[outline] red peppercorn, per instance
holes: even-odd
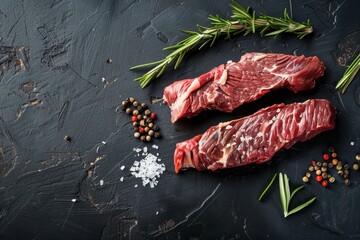
[[[321,175],[317,175],[315,179],[317,182],[321,182],[323,178],[322,177]]]
[[[141,134],[145,132],[145,128],[143,127],[139,127],[139,131]]]
[[[314,160],[313,159],[311,163],[313,164],[311,165],[315,167],[316,165],[316,161]]]
[[[323,157],[323,158],[326,162],[329,158],[329,155],[328,154],[324,154]]]
[[[156,119],[157,116],[156,115],[153,111],[150,115],[151,120],[152,119]]]
[[[138,120],[137,117],[138,116],[132,116],[131,119],[134,123],[135,122]]]
[[[321,183],[323,187],[327,187],[328,185],[328,181],[327,180],[323,180],[325,181],[321,181],[323,182]]]

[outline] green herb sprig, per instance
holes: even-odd
[[[220,36],[226,36],[226,39],[241,33],[247,34],[258,32],[263,36],[273,36],[275,37],[282,33],[292,33],[301,39],[314,31],[308,19],[306,22],[300,23],[292,20],[285,9],[282,18],[273,17],[262,14],[257,18],[255,11],[250,11],[249,7],[246,9],[233,0],[230,6],[232,9],[231,21],[217,16],[210,15],[208,19],[209,19],[212,27],[206,27],[198,25],[198,31],[191,31],[185,30],[181,31],[191,36],[173,45],[165,48],[162,50],[171,50],[172,52],[163,59],[158,61],[143,64],[132,67],[131,70],[145,67],[156,66],[140,77],[134,80],[139,81],[142,88],[146,87],[150,82],[152,80],[161,76],[168,66],[170,64],[175,62],[174,69],[178,68],[184,57],[188,52],[196,46],[199,45],[199,50],[208,45],[211,47]]]
[[[291,192],[290,189],[290,183],[289,179],[286,174],[279,173],[279,186],[280,198],[285,218],[301,210],[316,200],[316,197],[314,197],[304,203],[303,203],[296,207],[291,210],[289,210],[290,201],[298,191],[302,189],[304,186],[302,185],[298,187]],[[273,184],[275,180],[278,175],[276,172],[268,185],[265,189],[260,196],[258,200],[261,201],[261,200],[266,193]]]
[[[342,78],[340,79],[335,88],[341,91],[341,93],[344,93],[349,85],[350,85],[355,76],[359,70],[360,68],[360,54],[358,54],[358,55],[347,69],[344,74]]]
[[[279,185],[280,197],[284,213],[285,218],[301,210],[316,200],[316,197],[314,197],[289,211],[289,209],[290,201],[298,191],[302,189],[304,186],[302,185],[298,187],[294,190],[291,193],[290,188],[289,179],[286,174],[279,173]]]

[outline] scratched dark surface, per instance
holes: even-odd
[[[343,96],[333,89],[348,64],[360,51],[360,1],[331,0],[281,1],[239,1],[244,5],[270,15],[281,16],[284,7],[296,21],[304,21],[309,18],[315,30],[313,34],[301,40],[292,35],[284,35],[275,39],[262,37],[256,34],[245,37],[240,36],[227,41],[220,40],[211,49],[195,52],[185,59],[179,70],[167,72],[145,90],[132,80],[143,73],[128,70],[133,65],[160,59],[166,55],[160,50],[186,37],[178,30],[194,28],[197,23],[207,25],[207,15],[214,14],[230,17],[229,1],[141,0],[92,0],[86,1],[64,0],[39,1],[35,0],[2,0],[0,6],[0,239],[7,239],[274,239],[360,239],[359,188],[360,172],[351,173],[352,187],[345,187],[340,180],[326,190],[313,181],[297,194],[297,203],[316,195],[317,202],[287,219],[283,218],[277,188],[273,188],[264,202],[258,203],[257,197],[275,172],[286,172],[294,185],[300,184],[311,158],[319,159],[329,145],[334,145],[342,159],[352,163],[355,155],[360,149],[360,81],[359,76]],[[214,112],[206,112],[190,120],[182,120],[174,125],[170,123],[169,108],[159,103],[150,106],[158,115],[163,138],[154,142],[160,147],[151,151],[159,154],[166,168],[156,188],[142,187],[141,180],[131,176],[129,169],[135,160],[133,148],[146,146],[132,137],[133,133],[128,117],[118,107],[123,98],[131,96],[149,103],[152,97],[162,97],[163,87],[179,79],[197,76],[228,60],[237,61],[242,54],[253,51],[282,53],[298,55],[317,55],[327,66],[325,76],[319,80],[314,90],[297,94],[284,90],[274,92],[253,103],[240,107],[230,114]],[[338,110],[336,128],[305,143],[298,143],[291,149],[278,153],[272,162],[263,166],[214,173],[190,171],[175,175],[172,161],[175,144],[204,131],[214,124],[250,114],[261,108],[275,103],[303,101],[310,98],[325,98],[330,100]],[[71,136],[71,142],[64,142],[64,135]],[[112,64],[105,63],[108,58],[112,59]]]

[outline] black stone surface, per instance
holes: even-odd
[[[316,195],[317,201],[306,209],[285,219],[283,216],[276,184],[264,202],[258,203],[257,198],[275,172],[286,172],[294,185],[299,185],[311,159],[319,159],[330,144],[336,148],[341,160],[353,163],[355,154],[360,151],[360,81],[358,76],[343,96],[333,89],[349,63],[360,51],[360,1],[353,0],[257,1],[239,1],[244,5],[269,15],[281,16],[284,7],[296,21],[304,21],[309,18],[315,30],[313,34],[301,40],[290,34],[283,35],[275,39],[254,35],[233,37],[230,41],[219,40],[212,48],[193,52],[187,57],[177,71],[170,70],[144,90],[132,80],[143,73],[130,71],[129,67],[142,63],[157,60],[166,55],[161,49],[177,42],[186,36],[178,30],[195,28],[196,24],[207,25],[208,14],[218,14],[224,17],[230,17],[229,1],[103,0],[74,1],[68,0],[37,1],[33,0],[1,0],[0,8],[0,239],[21,239],[274,239],[360,239],[358,206],[360,172],[351,172],[352,187],[345,187],[340,178],[326,190],[313,181],[294,198],[294,205]],[[326,74],[312,91],[294,94],[286,90],[276,91],[253,103],[240,107],[232,113],[206,112],[190,120],[182,120],[174,125],[170,123],[170,112],[167,106],[157,103],[150,107],[158,114],[163,138],[154,142],[160,149],[149,149],[153,154],[158,153],[166,168],[156,188],[143,187],[140,180],[130,175],[129,168],[137,158],[132,149],[147,146],[132,137],[133,133],[129,119],[118,107],[123,99],[130,96],[149,103],[152,97],[162,98],[163,87],[179,79],[197,76],[229,60],[237,61],[242,54],[253,51],[281,53],[307,56],[316,55],[327,65]],[[280,153],[268,165],[212,173],[189,170],[178,175],[174,174],[173,153],[177,142],[187,139],[218,123],[250,114],[261,108],[276,103],[302,101],[311,98],[325,98],[331,101],[338,111],[336,128]],[[72,138],[70,142],[63,141],[66,134]],[[111,57],[112,64],[105,62]]]

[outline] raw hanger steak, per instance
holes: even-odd
[[[164,100],[169,106],[171,110],[171,121],[174,122],[183,117],[191,117],[196,115],[204,110],[211,109],[227,112],[230,112],[244,103],[251,102],[261,97],[274,89],[285,87],[295,92],[312,89],[315,85],[315,80],[324,74],[325,66],[317,57],[309,57],[278,54],[248,53],[241,57],[240,62],[231,62],[223,64],[196,78],[177,81],[168,86],[164,90]]]
[[[236,167],[252,164],[258,164],[263,163],[269,160],[282,148],[288,149],[296,143],[305,141],[324,131],[333,129],[335,126],[335,119],[336,113],[335,109],[328,100],[320,99],[314,99],[299,103],[295,103],[287,105],[283,104],[274,105],[260,110],[249,116],[235,120],[219,124],[210,128],[203,134],[198,135],[193,138],[177,144],[174,156],[175,171],[178,173],[181,168],[195,168],[200,171],[205,170],[213,170]]]

